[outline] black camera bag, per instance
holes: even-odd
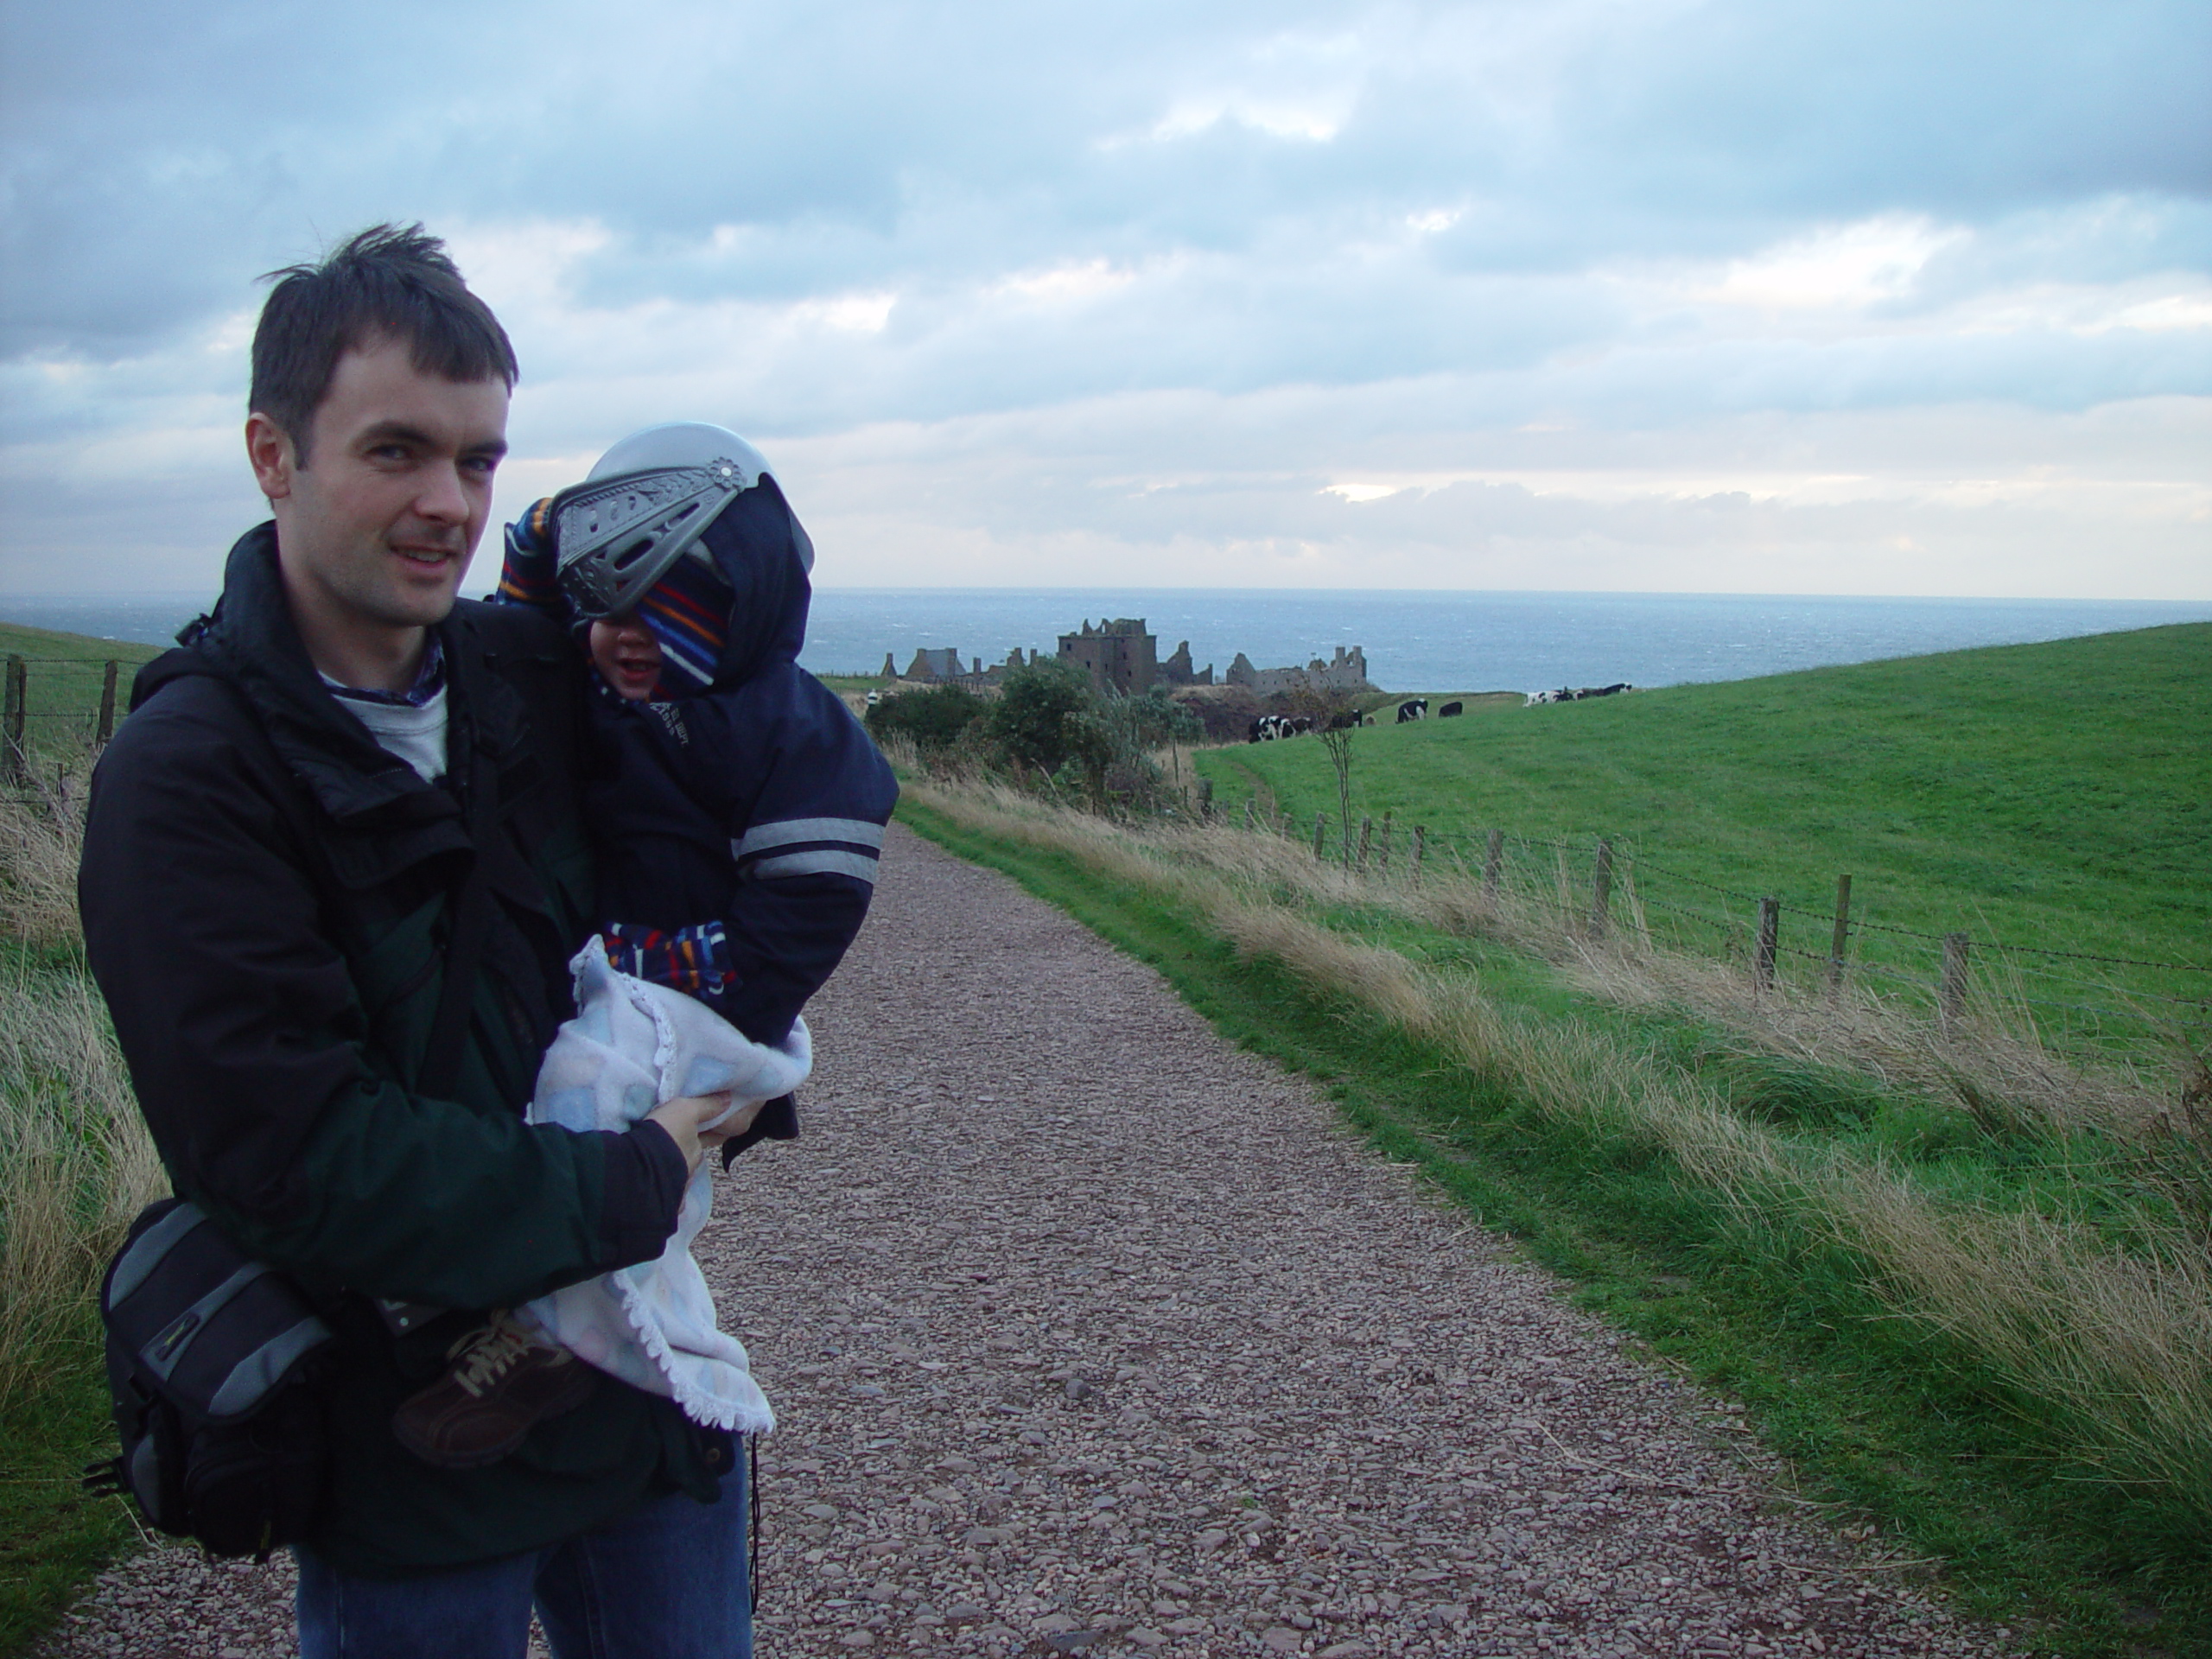
[[[88,1468],[87,1488],[131,1495],[149,1523],[164,1533],[192,1537],[215,1555],[261,1555],[308,1535],[319,1513],[327,1478],[327,1434],[313,1374],[333,1335],[296,1285],[244,1254],[194,1205],[170,1198],[143,1211],[103,1281],[100,1296],[108,1379],[122,1455]]]

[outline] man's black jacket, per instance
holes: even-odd
[[[244,1247],[332,1303],[344,1351],[331,1395],[337,1454],[329,1519],[314,1547],[343,1570],[386,1573],[487,1559],[566,1537],[678,1486],[708,1497],[726,1448],[691,1430],[673,1407],[603,1376],[584,1408],[536,1428],[519,1452],[485,1470],[435,1471],[401,1452],[387,1427],[397,1402],[438,1373],[459,1314],[395,1339],[372,1311],[372,1296],[469,1311],[505,1306],[658,1253],[672,1229],[686,1172],[672,1142],[657,1126],[587,1136],[522,1122],[542,1049],[569,1007],[565,960],[588,931],[591,869],[576,814],[582,728],[577,654],[556,629],[524,611],[462,603],[438,630],[448,667],[449,778],[496,779],[497,825],[480,847],[471,840],[466,789],[426,785],[332,697],[306,658],[282,594],[273,527],[262,525],[233,548],[218,611],[193,643],[149,664],[95,776],[79,887],[87,950],[156,1145],[179,1193],[202,1205]],[[442,1099],[419,1091],[459,882],[480,859],[497,897],[457,1081]]]

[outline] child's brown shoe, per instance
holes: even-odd
[[[402,1402],[391,1421],[400,1445],[427,1463],[446,1468],[471,1468],[494,1463],[517,1448],[534,1424],[575,1409],[590,1395],[595,1381],[592,1370],[564,1349],[544,1344],[506,1314],[457,1340],[448,1353],[454,1364],[442,1379]]]

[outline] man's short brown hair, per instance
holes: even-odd
[[[326,395],[340,357],[385,337],[408,342],[416,370],[460,383],[499,378],[512,390],[518,373],[512,345],[490,308],[469,290],[442,244],[418,225],[377,225],[350,238],[317,264],[297,264],[265,274],[275,284],[261,312],[252,346],[249,410],[269,416],[291,438],[299,465],[307,466],[313,416]]]

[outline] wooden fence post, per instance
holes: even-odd
[[[1777,958],[1778,949],[1779,900],[1771,897],[1763,897],[1760,900],[1754,968],[1755,987],[1761,993],[1770,991],[1774,988]]]
[[[1963,1017],[1967,1002],[1970,942],[1968,934],[1955,931],[1943,937],[1942,973],[1939,991],[1939,1011],[1945,1027]]]
[[[1363,816],[1357,853],[1356,868],[1363,874],[1367,867],[1372,828],[1372,819]]]
[[[1325,812],[1317,812],[1313,844],[1313,855],[1317,861],[1323,859],[1327,817]]]
[[[5,661],[4,707],[0,709],[0,766],[8,782],[19,786],[27,780],[27,759],[25,731],[27,693],[27,670],[23,658],[10,653]]]
[[[1417,823],[1414,828],[1411,859],[1411,875],[1414,884],[1418,886],[1421,880],[1425,855],[1426,835],[1425,826]]]
[[[1255,821],[1255,799],[1249,798],[1244,810],[1243,828],[1247,833],[1254,831]]]
[[[103,746],[111,739],[113,730],[118,671],[118,663],[111,658],[105,664],[102,691],[95,735],[95,745]]]
[[[1840,995],[1842,988],[1848,932],[1852,877],[1848,873],[1838,876],[1831,954],[1828,967],[1828,988],[1832,997]]]
[[[1488,834],[1483,881],[1484,896],[1487,899],[1495,899],[1498,893],[1501,881],[1503,851],[1503,830],[1493,827]]]
[[[1387,810],[1382,817],[1377,850],[1377,869],[1381,872],[1388,871],[1393,823],[1393,812]]]
[[[1598,842],[1594,866],[1592,905],[1590,918],[1590,936],[1594,939],[1604,939],[1608,931],[1612,878],[1612,850],[1609,841],[1601,838]]]

